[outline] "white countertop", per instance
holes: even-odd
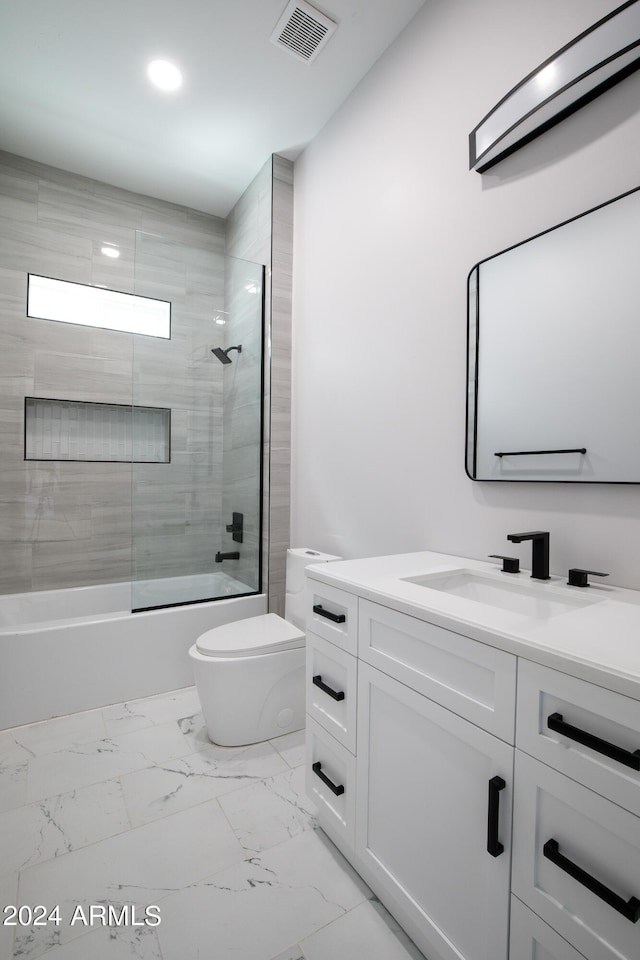
[[[565,577],[552,576],[548,581],[532,580],[527,569],[519,574],[501,574],[499,564],[431,552],[406,554],[318,564],[306,567],[308,577],[459,633],[529,660],[534,661],[640,700],[640,592],[594,582],[587,588],[567,586]],[[575,599],[578,607],[547,617],[528,616],[408,582],[404,578],[455,570],[468,570],[505,578],[510,583],[535,586],[537,591],[547,591],[550,597]]]

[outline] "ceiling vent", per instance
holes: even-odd
[[[293,0],[288,5],[276,26],[270,38],[271,42],[307,62],[311,62],[326,44],[337,27],[337,23],[303,0]]]

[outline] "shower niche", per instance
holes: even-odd
[[[25,401],[25,460],[81,461],[88,462],[131,462],[170,463],[171,409],[116,404],[96,403],[27,397]]]

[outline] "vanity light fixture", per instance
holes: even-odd
[[[512,89],[484,118],[469,136],[469,164],[471,169],[481,173],[541,134],[635,71],[640,68],[640,0],[630,0],[600,20],[550,57]]]
[[[149,63],[147,67],[147,76],[152,83],[161,90],[165,92],[175,92],[182,84],[182,73],[175,65],[167,61],[158,59]]]

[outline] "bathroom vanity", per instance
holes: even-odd
[[[640,955],[640,593],[597,584],[585,588],[567,586],[565,577],[536,582],[527,573],[509,574],[490,563],[433,553],[419,553],[307,567],[307,790],[319,809],[319,823],[430,960],[637,960]]]

